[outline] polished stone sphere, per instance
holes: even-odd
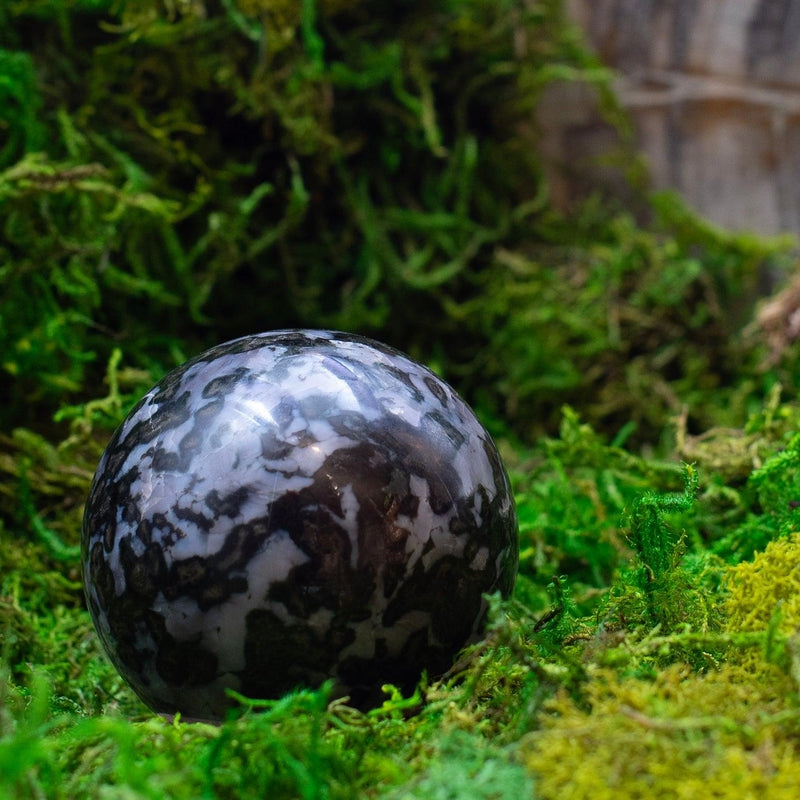
[[[153,710],[207,720],[221,719],[232,703],[227,688],[254,698],[275,698],[297,687],[315,687],[331,679],[334,693],[364,707],[379,701],[385,682],[410,690],[425,669],[432,678],[446,672],[458,650],[479,637],[486,612],[485,593],[511,594],[518,564],[517,521],[507,477],[494,443],[466,404],[431,371],[387,346],[353,335],[326,331],[286,330],[244,337],[213,348],[166,375],[136,406],[114,434],[98,466],[85,512],[81,553],[88,606],[105,649],[122,676]]]

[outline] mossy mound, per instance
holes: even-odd
[[[729,629],[734,630],[749,631],[764,630],[776,622],[778,630],[787,635],[792,635],[800,629],[800,534],[794,533],[786,537],[771,541],[762,553],[758,553],[751,561],[741,563],[729,570],[726,576],[727,596],[725,606]]]
[[[636,800],[654,796],[671,800],[701,796],[740,800],[762,798],[789,798],[800,789],[800,744],[796,688],[785,675],[775,674],[767,681],[735,667],[725,667],[699,675],[690,673],[684,666],[676,665],[660,671],[654,680],[624,678],[602,673],[594,675],[582,708],[563,694],[548,704],[542,730],[528,737],[522,747],[522,760],[535,774],[538,797],[545,799],[626,798]]]

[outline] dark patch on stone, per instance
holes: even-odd
[[[174,561],[170,568],[169,579],[165,588],[165,597],[170,600],[183,596],[197,596],[208,579],[206,560],[200,556],[192,556],[187,558]]]
[[[152,540],[152,532],[153,528],[151,522],[146,519],[140,521],[136,528],[136,536],[145,545],[149,544]]]
[[[444,409],[448,407],[448,395],[440,381],[437,380],[430,376],[426,375],[423,379],[425,384],[431,393],[435,396]]]
[[[442,412],[435,411],[427,414],[427,418],[432,419],[443,432],[453,446],[456,451],[465,444],[467,438],[463,432],[457,428],[454,424],[450,422]]]
[[[424,396],[420,389],[414,384],[407,369],[390,364],[381,364],[381,368],[403,384],[409,391],[411,395],[411,399],[413,403],[420,404],[424,401]]]
[[[227,534],[223,545],[218,552],[204,556],[197,555],[173,561],[163,589],[165,597],[170,600],[182,597],[192,598],[203,612],[225,602],[234,594],[244,593],[248,590],[247,565],[263,545],[266,538],[266,533],[258,533],[252,523],[237,525]]]
[[[190,418],[192,411],[190,407],[191,393],[185,390],[179,397],[161,402],[164,398],[156,394],[153,398],[153,404],[158,406],[149,417],[134,424],[121,445],[128,451],[137,445],[153,441],[164,432],[178,428]]]
[[[214,524],[214,520],[204,515],[189,508],[180,507],[176,504],[172,508],[173,513],[178,520],[190,523],[200,530],[206,532],[210,531]]]
[[[426,570],[418,560],[411,575],[407,577],[384,612],[383,623],[387,628],[393,626],[406,614],[415,610],[430,614],[432,632],[440,642],[449,647],[459,647],[468,640],[478,619],[482,606],[482,595],[492,587],[484,574],[471,570],[462,559],[451,556],[442,556]]]
[[[248,499],[250,495],[250,489],[246,486],[242,486],[221,497],[216,489],[211,490],[206,496],[204,501],[207,507],[214,513],[215,517],[224,516],[231,518],[237,517],[241,512],[241,508]]]
[[[152,468],[155,472],[184,472],[186,468],[182,468],[181,459],[178,453],[167,451],[159,445],[152,454],[151,462]]]
[[[166,565],[161,547],[152,543],[147,546],[142,554],[137,554],[132,545],[130,537],[123,537],[119,544],[119,551],[120,563],[125,576],[125,592],[135,594],[143,604],[151,604],[163,586],[167,573]]]
[[[212,682],[217,677],[218,663],[217,656],[203,647],[199,641],[178,641],[168,633],[163,615],[149,611],[146,615],[147,626],[157,645],[155,667],[160,677],[168,684],[175,687],[201,687]],[[156,707],[162,710],[169,710],[169,701],[156,699]]]
[[[272,430],[268,430],[260,435],[261,449],[262,456],[269,461],[279,461],[284,459],[290,454],[295,446],[278,437],[276,432]]]
[[[204,443],[205,435],[204,428],[197,424],[195,424],[190,431],[183,436],[179,443],[180,471],[184,472],[188,470],[194,457],[200,454]]]
[[[399,654],[389,655],[381,641],[377,642],[375,656],[370,658],[350,657],[345,659],[338,665],[338,676],[354,707],[366,709],[379,705],[386,697],[381,688],[386,682],[396,686],[408,695],[413,692],[424,670],[431,676],[442,675],[452,664],[452,653],[430,643],[426,625],[410,634]]]
[[[96,593],[102,606],[108,609],[114,602],[116,597],[114,575],[105,558],[102,545],[99,541],[95,541],[91,548],[89,555],[89,573],[88,578]]]
[[[158,532],[157,539],[162,547],[170,547],[180,538],[181,534],[179,530],[171,523],[163,513],[155,513],[151,518],[151,522],[152,530]]]
[[[235,369],[230,373],[213,378],[203,387],[202,396],[205,398],[213,397],[222,398],[234,387],[241,382],[250,371],[247,367],[240,367]],[[217,411],[223,405],[224,401],[220,399],[217,402]]]
[[[278,697],[299,686],[317,686],[333,669],[339,652],[354,641],[353,631],[343,626],[328,631],[323,637],[303,623],[287,625],[269,609],[255,609],[246,615],[246,636],[244,648],[246,668],[241,674],[242,691],[245,695],[259,697]]]

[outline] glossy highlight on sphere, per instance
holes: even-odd
[[[466,404],[429,370],[390,347],[353,335],[328,331],[284,330],[245,337],[212,348],[167,375],[139,402],[113,436],[98,466],[84,515],[82,557],[87,603],[104,647],[120,673],[144,701],[156,711],[209,720],[221,719],[230,705],[227,687],[252,698],[274,698],[300,686],[314,687],[333,679],[335,692],[362,706],[380,701],[382,683],[411,689],[425,669],[432,677],[446,672],[459,649],[479,636],[486,612],[485,593],[512,593],[518,562],[517,522],[508,480],[494,443]]]

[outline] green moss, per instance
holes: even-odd
[[[654,680],[620,679],[609,673],[596,674],[587,691],[589,710],[581,708],[565,696],[559,696],[549,706],[540,730],[526,738],[522,746],[524,763],[535,775],[538,797],[571,800],[615,798],[685,798],[701,796],[719,798],[791,798],[800,788],[798,709],[794,690],[786,676],[773,675],[770,682],[730,666],[702,675],[690,674],[684,666],[676,665],[660,672]]]
[[[533,782],[522,766],[515,761],[512,754],[466,734],[457,732],[443,737],[436,745],[436,751],[426,769],[406,786],[383,795],[388,800],[486,800],[517,800],[533,796]]]
[[[720,607],[727,633],[684,634],[643,638],[638,645],[628,636],[625,657],[608,659],[613,650],[595,654],[595,661],[615,666],[592,669],[577,701],[563,691],[545,706],[541,730],[527,736],[521,745],[523,761],[536,777],[539,796],[558,798],[650,797],[655,791],[659,797],[674,798],[695,796],[788,798],[800,788],[800,771],[797,766],[800,732],[797,702],[797,657],[793,637],[800,619],[800,589],[797,566],[800,543],[796,534],[772,542],[751,561],[716,571],[723,577]],[[638,649],[663,658],[666,653],[681,656],[681,662],[652,670],[647,679],[621,676],[617,669],[628,671]],[[699,673],[684,663],[688,645],[702,649],[708,659]]]
[[[43,138],[43,130],[38,115],[41,109],[42,99],[38,89],[33,61],[28,53],[0,49],[0,113],[5,135],[3,144],[0,148],[0,168],[4,167],[26,153],[37,150],[41,145]]]
[[[754,631],[767,629],[772,623],[776,614],[780,616],[779,628],[786,634],[792,634],[800,625],[800,550],[800,534],[793,534],[787,537],[770,542],[762,553],[758,553],[752,561],[741,563],[729,569],[726,578],[727,596],[725,605],[729,627],[733,630]]]
[[[115,346],[133,368],[162,373],[182,357],[216,341],[269,326],[310,325],[357,329],[387,339],[429,362],[438,362],[468,396],[528,438],[556,431],[561,404],[571,403],[592,423],[612,430],[633,423],[637,442],[651,438],[687,402],[699,427],[740,423],[765,386],[735,379],[744,362],[759,363],[738,332],[750,316],[764,261],[775,270],[786,260],[787,243],[726,234],[700,223],[672,198],[639,199],[656,210],[656,223],[647,229],[611,204],[592,203],[568,218],[551,208],[532,118],[542,90],[556,79],[589,82],[625,142],[630,134],[611,91],[610,76],[584,48],[558,2],[443,2],[368,10],[358,0],[314,3],[47,3],[21,0],[8,11],[0,43],[15,66],[6,72],[11,155],[0,166],[0,195],[6,208],[0,252],[4,313],[0,327],[1,368],[13,379],[0,423],[42,428],[29,401],[46,413],[93,398]]]

